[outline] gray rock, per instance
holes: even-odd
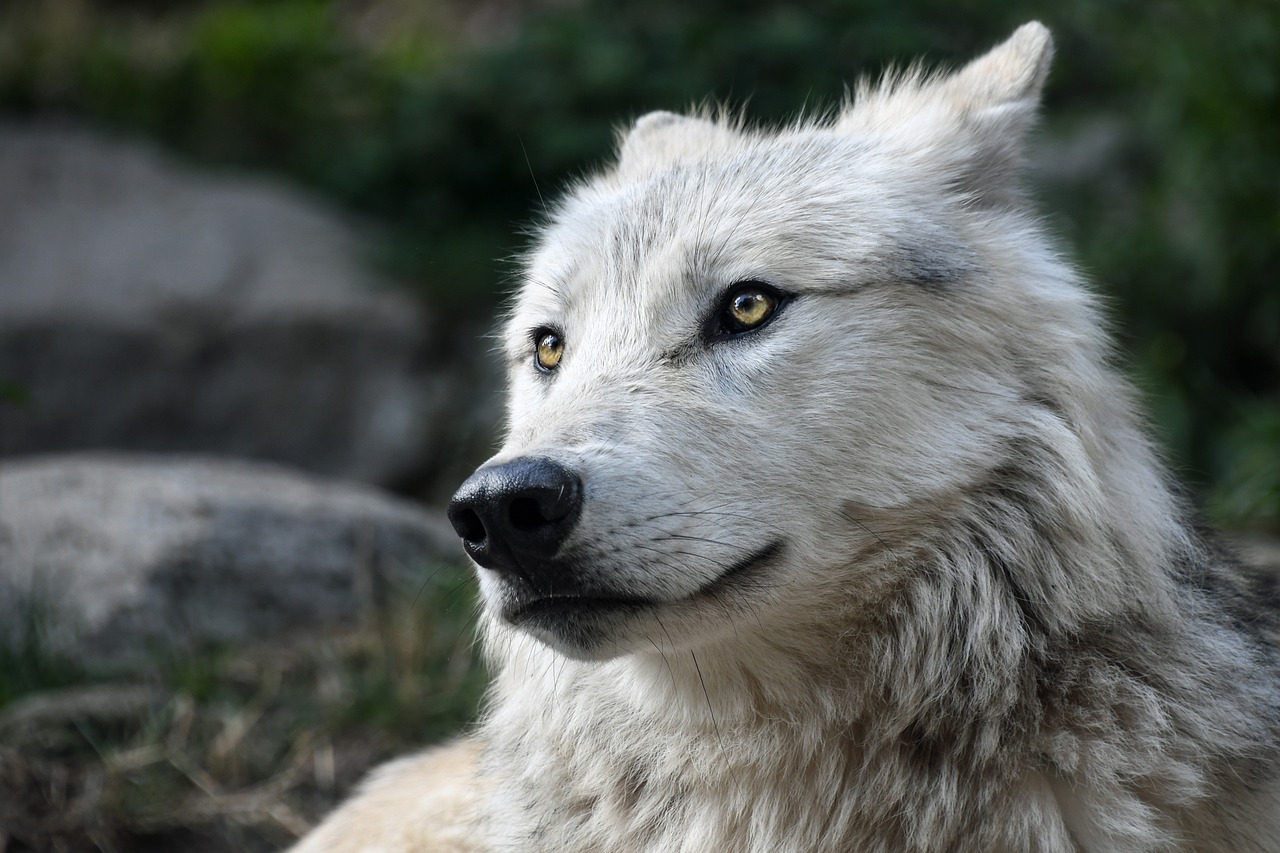
[[[369,270],[366,241],[346,218],[283,186],[259,179],[195,172],[142,145],[57,126],[0,126],[0,380],[17,383],[30,397],[23,408],[0,403],[0,456],[80,449],[114,449],[208,453],[279,461],[323,474],[384,484],[409,481],[438,465],[429,449],[452,445],[467,428],[458,377],[458,333],[431,326],[414,301],[392,290]]]
[[[0,626],[11,641],[29,616],[37,616],[52,646],[95,661],[128,661],[150,648],[172,649],[266,637],[291,629],[321,627],[369,613],[380,595],[405,594],[443,562],[461,562],[461,549],[443,517],[363,486],[321,480],[268,465],[205,460],[81,454],[0,462]]]

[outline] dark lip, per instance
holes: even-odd
[[[533,620],[550,622],[615,613],[621,611],[633,612],[705,597],[713,597],[722,593],[731,585],[750,575],[752,571],[776,557],[784,547],[783,540],[773,540],[761,548],[743,557],[711,581],[684,599],[669,601],[640,597],[613,596],[582,594],[567,594],[540,596],[519,601],[504,609],[504,617],[510,624],[517,625]]]
[[[557,595],[538,598],[521,603],[503,613],[507,621],[515,626],[533,620],[545,621],[550,620],[557,621],[624,610],[635,611],[655,606],[658,602],[649,599],[635,598],[601,597],[570,595]]]
[[[775,558],[783,550],[784,542],[780,539],[775,539],[756,551],[745,556],[696,592],[692,597],[714,596],[724,591],[731,583],[742,580],[748,576],[756,569]]]

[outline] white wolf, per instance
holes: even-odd
[[[1243,575],[1194,532],[1135,415],[1132,390],[1115,372],[1094,299],[1055,250],[1018,192],[1018,163],[1052,53],[1047,29],[1035,23],[949,77],[910,72],[866,88],[837,116],[777,130],[751,130],[725,118],[648,114],[624,137],[616,165],[573,189],[542,230],[504,336],[511,383],[506,444],[457,493],[449,513],[479,571],[484,642],[496,676],[486,716],[468,741],[384,767],[298,850],[709,851],[1280,851],[1280,693],[1274,589]]]

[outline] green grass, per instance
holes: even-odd
[[[0,710],[23,694],[59,688],[82,682],[86,676],[85,670],[66,656],[50,651],[45,637],[46,619],[42,609],[34,603],[23,609],[22,624],[0,643]]]

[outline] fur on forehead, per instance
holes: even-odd
[[[526,264],[528,282],[515,313],[552,314],[568,297],[562,288],[585,258],[598,258],[603,245],[593,223],[656,231],[660,239],[664,225],[680,215],[698,215],[675,205],[703,203],[716,192],[715,204],[733,206],[728,194],[736,188],[746,197],[765,195],[773,205],[804,206],[811,214],[830,199],[845,221],[829,233],[832,252],[854,261],[870,277],[888,272],[897,280],[942,281],[956,277],[966,261],[961,250],[948,257],[923,256],[915,247],[894,242],[912,239],[919,245],[961,245],[951,234],[920,232],[951,228],[955,217],[892,209],[892,198],[938,198],[950,208],[981,210],[1019,208],[1018,180],[1024,138],[1033,123],[1052,54],[1051,36],[1043,24],[1024,24],[1006,41],[954,73],[927,73],[919,69],[887,74],[878,84],[860,83],[853,100],[833,116],[776,129],[747,128],[735,114],[653,112],[642,117],[621,137],[617,161],[612,168],[574,188],[553,214]],[[866,228],[848,220],[848,211],[862,207],[838,196],[845,191],[875,196],[880,206],[867,212]],[[803,227],[808,217],[773,215],[769,221]],[[922,181],[944,189],[943,193],[911,192]],[[736,211],[749,217],[762,215],[753,202]],[[629,215],[618,217],[615,205],[627,205]],[[735,223],[732,209],[719,219]],[[752,160],[751,168],[738,168],[743,160]],[[813,251],[814,234],[805,241]]]

